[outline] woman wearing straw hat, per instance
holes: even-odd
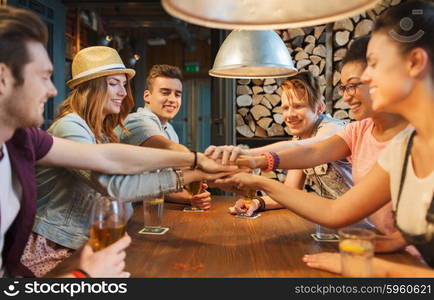
[[[176,171],[166,169],[159,172],[146,172],[135,175],[109,175],[92,173],[88,171],[59,168],[39,167],[37,171],[38,195],[38,208],[34,227],[21,260],[22,264],[36,276],[42,276],[86,242],[89,223],[89,215],[93,197],[96,192],[109,195],[129,202],[164,193],[176,192],[182,189],[183,175],[186,183],[203,179],[210,179],[214,177],[198,170]],[[135,74],[134,70],[126,68],[116,50],[108,47],[96,46],[83,49],[75,57],[72,64],[72,79],[66,83],[71,90],[68,97],[60,106],[58,116],[47,131],[55,136],[89,144],[113,143],[118,141],[114,131],[117,126],[124,130],[123,121],[134,105],[129,81]],[[131,215],[132,205],[128,204],[128,210]]]

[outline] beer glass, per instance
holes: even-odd
[[[337,242],[337,235],[335,234],[335,230],[329,229],[325,227],[318,224],[316,224],[316,229],[315,234],[314,234],[317,241],[332,241],[336,240]]]
[[[124,236],[126,228],[127,218],[127,214],[125,204],[116,199],[99,195],[93,196],[93,203],[90,220],[89,239],[90,244],[94,251],[100,250],[112,244]]]
[[[204,182],[203,180],[199,181],[195,181],[185,185],[184,188],[193,196],[198,194],[202,192],[202,186]],[[201,209],[192,205],[191,208],[191,210],[201,210]]]
[[[256,190],[246,187],[242,190],[244,190],[244,195],[240,198],[243,199],[246,207],[249,210],[252,205],[252,200],[255,199],[257,192]],[[260,175],[261,171],[259,168],[255,168],[257,169],[252,169],[250,172],[255,175]]]
[[[196,182],[192,182],[186,185],[185,186],[186,190],[192,195],[196,195],[200,193],[202,191],[202,187],[203,181],[194,181]]]
[[[249,209],[252,205],[252,200],[255,199],[256,195],[256,190],[251,189],[249,188],[245,188],[244,191],[245,192],[242,198],[244,201],[246,208]]]

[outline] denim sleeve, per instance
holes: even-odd
[[[96,144],[95,136],[84,120],[77,116],[73,114],[69,114],[55,122],[49,129],[48,132],[54,136],[82,143],[91,144]]]
[[[160,195],[162,193],[168,193],[177,192],[176,181],[176,173],[171,169],[163,169],[165,170],[145,172],[133,175],[106,175],[93,173],[93,180],[106,189],[108,194],[112,197],[118,198],[124,201],[139,201]]]
[[[140,145],[144,143],[149,138],[156,135],[165,136],[157,120],[150,116],[144,116],[138,115],[140,116],[130,117],[126,120],[125,125],[129,132],[129,134],[121,134],[120,137],[121,142],[124,143],[134,145]]]

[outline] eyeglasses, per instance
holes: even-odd
[[[357,87],[362,85],[365,83],[361,82],[356,82],[358,83],[351,83],[346,85],[342,85],[338,86],[338,94],[343,97],[345,92],[348,96],[352,96],[355,94],[356,90]]]

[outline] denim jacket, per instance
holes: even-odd
[[[90,214],[92,204],[89,196],[98,192],[103,193],[127,202],[137,201],[163,193],[177,192],[175,171],[169,169],[165,169],[158,172],[145,172],[133,175],[106,175],[84,170],[75,170],[60,168],[37,167],[37,178],[38,192],[37,213],[33,231],[62,246],[74,249],[81,247],[87,240]],[[96,138],[84,120],[76,114],[71,113],[53,123],[48,132],[54,136],[68,139],[83,143],[96,144]],[[130,216],[132,212],[132,203],[127,203]]]

